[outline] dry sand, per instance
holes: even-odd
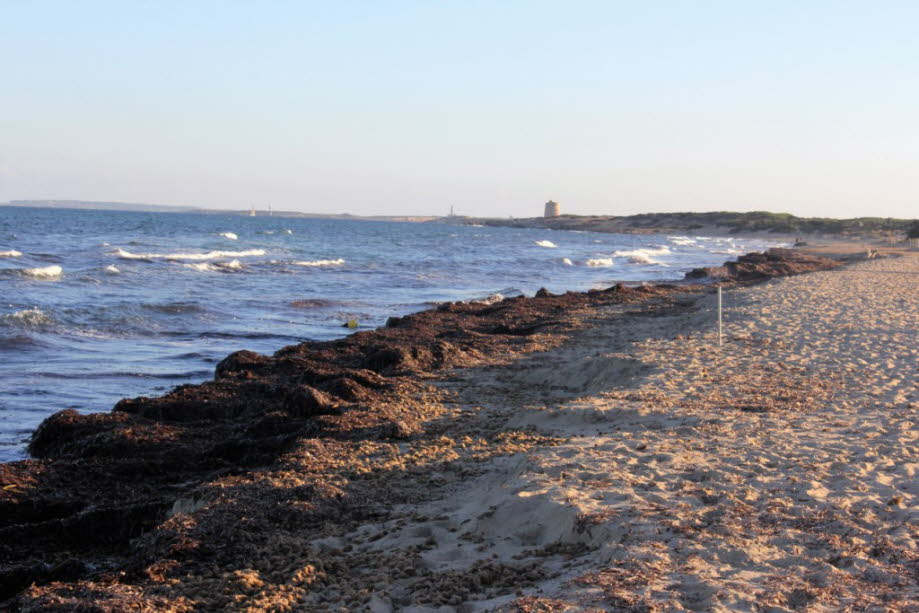
[[[371,588],[370,610],[434,611],[703,610],[743,611],[830,610],[919,610],[919,554],[916,543],[919,515],[919,446],[917,372],[919,362],[919,256],[862,261],[842,269],[782,279],[725,292],[725,345],[716,346],[712,296],[701,297],[694,306],[648,317],[619,306],[596,316],[589,326],[561,346],[502,366],[457,372],[441,386],[455,394],[457,420],[447,434],[457,439],[501,430],[530,431],[544,435],[542,443],[515,455],[459,458],[439,479],[444,496],[399,508],[385,522],[365,524],[349,534],[311,543],[317,550],[361,552],[354,579],[384,569],[403,554],[415,556],[415,567]],[[334,609],[347,603],[326,591],[322,599],[307,598],[310,607]]]

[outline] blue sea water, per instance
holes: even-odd
[[[163,393],[175,385],[204,381],[212,376],[215,363],[234,350],[245,349],[268,353],[305,339],[333,339],[352,332],[340,325],[355,318],[361,330],[380,326],[391,316],[422,310],[437,302],[534,293],[540,286],[556,292],[607,286],[616,281],[677,279],[693,267],[719,264],[737,254],[768,247],[764,241],[725,238],[644,236],[414,223],[239,216],[226,214],[147,213],[0,207],[0,461],[22,459],[30,433],[46,416],[67,407],[86,412],[109,410],[120,398]]]

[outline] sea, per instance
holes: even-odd
[[[750,239],[699,236],[629,235],[430,223],[409,223],[214,214],[123,212],[0,206],[0,462],[25,458],[29,436],[44,418],[67,407],[84,412],[108,411],[120,398],[162,394],[175,386],[211,379],[215,364],[231,352],[244,349],[270,354],[284,346],[310,339],[327,340],[383,325],[388,317],[419,311],[445,301],[495,299],[534,292],[542,286],[554,292],[606,287],[618,281],[649,282],[678,279],[694,267],[717,265],[740,254],[779,244]],[[353,319],[357,328],[342,327]]]

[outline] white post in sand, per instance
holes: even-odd
[[[722,288],[723,287],[719,286],[717,291],[718,297],[718,336],[719,346],[722,346]]]

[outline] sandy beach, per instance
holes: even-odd
[[[917,605],[917,508],[919,453],[916,422],[919,313],[919,261],[914,257],[865,262],[843,269],[778,280],[726,294],[726,342],[722,348],[713,344],[712,301],[702,299],[697,312],[645,323],[622,337],[601,324],[571,353],[539,356],[545,374],[579,398],[553,392],[511,421],[566,439],[566,443],[531,454],[510,473],[456,496],[494,506],[497,490],[500,533],[485,534],[500,543],[499,556],[560,541],[590,547],[593,552],[573,560],[557,579],[536,583],[550,600],[524,599],[523,610],[618,610],[914,610]],[[541,376],[528,368],[510,379],[511,386],[536,387]],[[444,509],[458,526],[467,518],[481,532],[481,519],[463,515],[469,506]],[[596,372],[620,372],[614,380],[591,377],[589,364],[597,360],[610,362]]]
[[[589,328],[558,348],[495,369],[467,371],[445,384],[465,410],[507,420],[503,427],[537,432],[551,438],[528,452],[469,464],[476,478],[456,479],[446,497],[404,510],[406,522],[367,524],[322,546],[351,547],[387,559],[413,545],[426,544],[420,563],[432,576],[425,597],[452,606],[435,610],[567,611],[572,610],[915,610],[919,597],[917,539],[919,446],[916,420],[919,313],[919,257],[866,261],[843,269],[783,279],[726,293],[725,345],[715,343],[712,297],[703,298],[690,311],[654,317],[634,317],[623,327],[619,308],[598,315]],[[413,592],[396,587],[387,589],[402,606]],[[376,596],[374,610],[388,610],[393,597]],[[526,596],[509,595],[512,586]]]
[[[725,341],[717,346],[714,295],[704,287],[568,308],[563,326],[533,333],[504,353],[483,351],[461,367],[424,374],[424,384],[374,409],[395,419],[384,425],[387,436],[305,438],[268,467],[214,476],[177,496],[165,520],[131,542],[131,563],[121,570],[33,586],[11,601],[20,610],[68,610],[80,602],[106,610],[515,611],[756,611],[915,610],[919,597],[917,371],[919,360],[919,256],[905,254],[725,290]]]

